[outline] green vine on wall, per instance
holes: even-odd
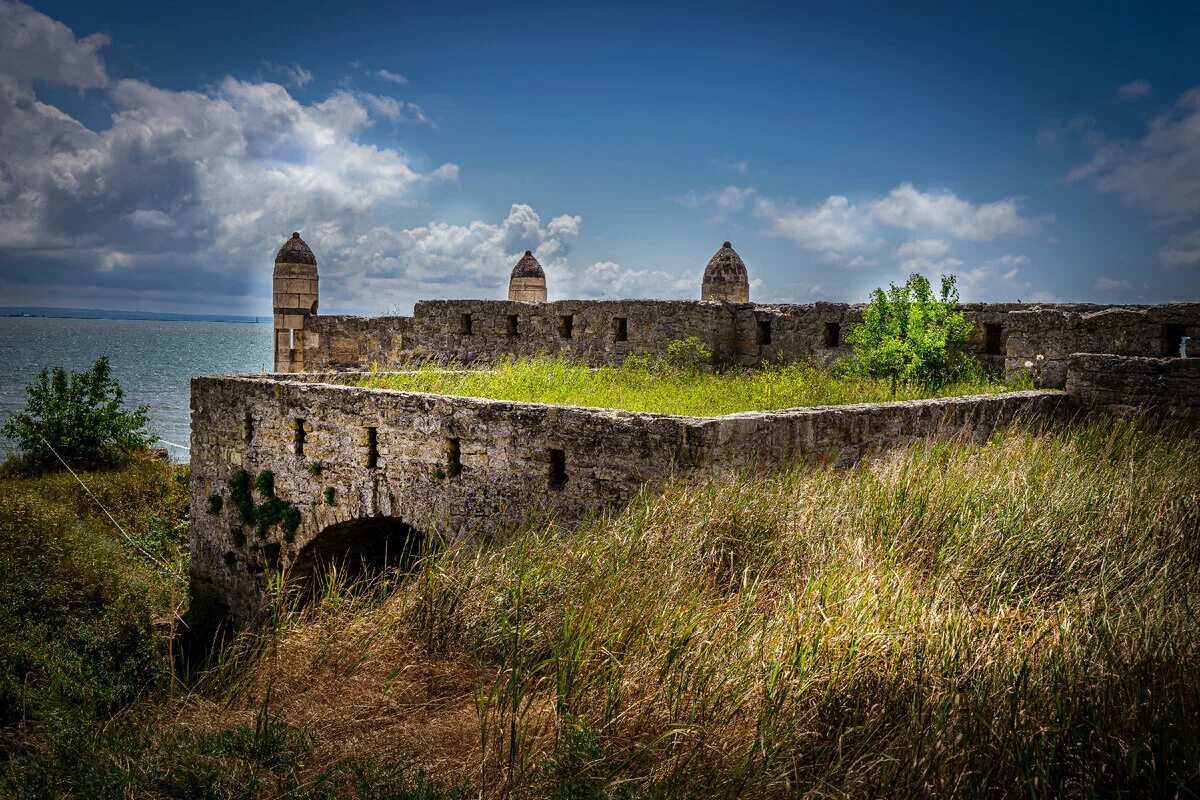
[[[258,538],[265,539],[270,528],[275,525],[281,526],[284,541],[292,543],[301,521],[300,509],[293,504],[277,497],[274,490],[275,484],[273,471],[263,470],[254,479],[245,469],[238,469],[229,480],[229,500],[237,511],[239,521],[244,525],[253,525]],[[257,490],[263,499],[261,503],[255,503],[253,490]]]

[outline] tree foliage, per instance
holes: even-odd
[[[129,410],[124,406],[124,392],[112,376],[108,358],[101,356],[87,371],[67,373],[63,368],[43,369],[34,381],[26,387],[27,403],[25,410],[12,416],[0,431],[18,446],[24,466],[39,470],[62,469],[51,448],[76,469],[94,469],[115,465],[153,440],[146,428],[148,407],[143,405]]]
[[[891,284],[887,290],[875,289],[863,314],[863,321],[848,334],[846,341],[854,347],[854,354],[845,367],[849,372],[891,379],[893,395],[899,382],[913,382],[929,386],[943,385],[962,376],[975,363],[956,349],[970,337],[974,327],[956,307],[959,301],[955,276],[942,276],[940,291],[936,296],[928,279],[914,272],[903,285]]]

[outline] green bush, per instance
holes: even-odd
[[[134,553],[100,509],[80,492],[77,483],[67,474],[51,474],[33,478],[0,478],[4,512],[0,514],[0,732],[15,724],[30,730],[90,724],[160,685],[170,673],[169,649],[163,637],[155,631],[154,620],[170,620],[179,594],[171,579]],[[183,519],[186,494],[173,478],[173,466],[138,458],[125,469],[84,475],[86,482],[137,543],[177,569],[186,564],[187,526]]]
[[[130,410],[123,407],[124,392],[113,378],[107,357],[100,357],[87,371],[67,373],[62,367],[41,370],[34,382],[26,386],[27,402],[25,410],[12,416],[0,431],[18,445],[23,465],[34,471],[59,470],[61,466],[51,447],[75,469],[92,469],[116,465],[154,439],[146,429],[148,407],[143,405]]]
[[[668,366],[680,369],[695,370],[711,365],[713,353],[702,341],[695,336],[689,336],[685,339],[674,340],[668,344],[667,353],[665,361]]]
[[[874,290],[863,315],[863,322],[850,331],[845,340],[854,347],[854,356],[842,364],[844,373],[889,379],[893,396],[900,382],[912,382],[932,388],[979,374],[978,364],[955,349],[969,338],[974,327],[957,308],[959,299],[953,275],[942,277],[940,293],[935,296],[928,278],[915,273],[902,285],[891,284],[886,292],[882,289]]]

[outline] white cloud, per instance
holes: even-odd
[[[1096,280],[1093,288],[1099,291],[1109,292],[1118,291],[1126,291],[1133,288],[1132,282],[1126,279],[1121,279],[1104,276],[1100,276]]]
[[[373,72],[372,74],[386,81],[401,85],[407,84],[408,80],[404,75],[386,70],[381,68]]]
[[[338,266],[324,272],[322,289],[336,306],[376,311],[419,299],[486,295],[503,296],[510,271],[525,250],[532,250],[546,270],[551,292],[560,292],[569,285],[573,274],[567,259],[583,218],[564,214],[543,225],[539,214],[528,204],[514,204],[497,224],[478,219],[462,225],[439,222],[408,228],[379,225],[351,237],[327,236],[318,232],[306,238],[320,259],[326,257]]]
[[[865,252],[887,246],[897,247],[896,254],[918,266],[934,264],[949,255],[950,244],[936,236],[986,242],[1006,235],[1032,232],[1039,223],[1023,215],[1017,201],[1010,198],[988,203],[974,204],[947,190],[923,192],[906,182],[879,198],[858,203],[839,195],[831,195],[819,204],[805,205],[763,197],[752,187],[730,186],[700,194],[690,192],[678,201],[687,206],[710,209],[712,221],[721,221],[750,207],[764,224],[763,236],[787,239],[803,249],[819,252],[827,262],[851,267],[873,264],[874,260]],[[927,236],[896,244],[896,231],[923,233]]]
[[[872,217],[889,226],[915,231],[943,232],[957,238],[974,241],[990,241],[1004,235],[1028,233],[1037,228],[1036,222],[1021,215],[1017,201],[1011,198],[977,205],[964,200],[949,190],[922,192],[909,183],[904,183],[890,191],[887,196],[869,204]]]
[[[1187,233],[1172,235],[1159,252],[1159,256],[1164,265],[1171,268],[1188,267],[1200,267],[1200,227]]]
[[[109,82],[99,50],[111,42],[107,35],[98,33],[79,39],[67,26],[40,13],[23,3],[0,0],[0,71],[0,75],[15,81],[20,87],[29,88],[34,80],[38,80],[85,89],[103,87]]]
[[[1033,287],[1031,282],[1023,278],[1020,266],[1028,264],[1029,260],[1025,255],[1006,254],[1002,256],[984,261],[981,265],[965,270],[953,270],[956,275],[961,296],[964,301],[976,301],[984,298],[1001,299],[1029,299],[1038,293],[1032,291]]]
[[[1149,81],[1142,79],[1138,79],[1122,85],[1116,89],[1116,95],[1118,100],[1123,101],[1132,101],[1147,98],[1152,94],[1153,88]]]
[[[802,248],[835,253],[866,244],[866,221],[862,212],[851,204],[847,198],[835,195],[828,198],[821,204],[816,206],[780,205],[775,202],[764,198],[758,200],[755,206],[755,214],[768,224],[763,235],[788,239]]]
[[[559,276],[571,290],[569,296],[617,299],[641,298],[670,299],[690,299],[698,296],[701,279],[700,273],[674,274],[659,270],[626,268],[614,262],[607,261],[595,263],[579,272]]]
[[[1184,93],[1171,109],[1152,118],[1144,136],[1135,140],[1110,138],[1092,128],[1083,140],[1092,152],[1090,160],[1072,168],[1066,177],[1069,182],[1086,182],[1099,192],[1112,194],[1168,223],[1200,219],[1200,86]]]
[[[303,88],[313,80],[313,74],[296,63],[289,65],[268,61],[263,63],[268,69],[283,76],[286,84],[294,87]]]
[[[426,169],[399,148],[366,143],[359,136],[376,120],[408,115],[424,119],[418,108],[394,99],[341,89],[310,103],[300,102],[283,84],[225,78],[200,91],[171,91],[141,80],[109,81],[99,50],[109,41],[103,34],[78,38],[65,26],[21,4],[0,0],[0,256],[0,279],[9,284],[29,273],[29,258],[58,265],[56,275],[38,275],[84,293],[97,284],[117,288],[117,279],[131,292],[189,293],[208,303],[239,295],[246,290],[246,265],[267,263],[286,233],[296,228],[320,242],[322,265],[333,267],[380,219],[415,205],[431,184],[458,180],[458,166],[449,163]],[[94,129],[38,98],[33,81],[50,81],[82,89],[102,89],[113,112],[107,125]]]
[[[353,95],[361,101],[377,116],[386,118],[394,122],[404,121],[428,125],[429,121],[420,106],[389,96],[358,91]]]
[[[710,221],[720,222],[741,211],[745,208],[749,200],[757,194],[753,188],[730,185],[721,189],[711,191],[698,195],[694,192],[689,192],[678,200],[681,204],[694,208],[707,208],[710,212]]]
[[[922,240],[913,240],[902,243],[896,250],[896,254],[903,258],[921,257],[928,258],[941,258],[947,256],[950,252],[950,244],[944,241],[933,239],[926,239]]]
[[[561,236],[565,235],[574,236],[578,235],[582,221],[582,217],[577,215],[562,215],[552,219],[548,226],[548,233],[552,236]]]
[[[0,246],[41,246],[82,241],[113,234],[114,215],[135,228],[166,228],[163,220],[175,220],[185,235],[214,234],[221,246],[265,246],[278,235],[278,226],[345,212],[363,212],[386,200],[403,200],[424,177],[401,151],[357,142],[356,135],[387,107],[341,90],[310,106],[300,103],[278,84],[242,82],[228,77],[205,92],[163,90],[141,80],[121,80],[108,90],[116,111],[107,130],[93,131],[0,74]],[[444,164],[430,176],[453,180],[458,168]],[[144,209],[140,204],[146,196],[161,198],[158,210]],[[100,79],[104,66],[99,63],[86,79]],[[72,38],[63,45],[69,50],[80,49]],[[0,41],[0,52],[9,52],[8,42]]]
[[[457,182],[459,178],[459,168],[457,164],[447,163],[440,166],[428,175],[430,179],[448,182]]]
[[[167,229],[173,226],[173,222],[170,216],[161,211],[156,210],[138,209],[128,215],[130,220],[135,227],[147,229]]]

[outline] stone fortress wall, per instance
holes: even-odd
[[[498,535],[542,516],[568,524],[625,504],[640,490],[676,475],[770,469],[793,464],[850,464],[866,455],[934,436],[980,440],[1014,419],[1040,425],[1081,404],[1116,408],[1155,404],[1200,418],[1200,359],[1177,358],[1183,337],[1200,337],[1200,304],[1137,306],[970,304],[962,307],[977,329],[969,348],[999,372],[1033,369],[1043,387],[1067,387],[1068,393],[1033,391],[992,396],[762,412],[703,418],[429,395],[352,386],[353,370],[397,368],[414,359],[484,363],[507,355],[562,354],[594,364],[618,364],[631,354],[662,355],[670,343],[693,335],[712,349],[714,363],[754,366],[764,360],[828,362],[848,352],[843,335],[861,319],[862,306],[833,303],[763,305],[750,303],[747,270],[727,242],[714,257],[703,283],[704,301],[545,301],[545,276],[530,252],[515,267],[509,299],[418,302],[412,317],[317,316],[316,259],[296,233],[281,249],[276,265],[276,375],[199,377],[192,383],[191,562],[193,623],[206,627],[224,619],[239,627],[254,622],[276,571],[303,578],[325,557],[386,558],[387,548],[434,535],[458,538]],[[294,516],[294,528],[275,524],[258,531],[240,520],[233,485],[266,470],[274,476],[273,497]]]
[[[541,303],[488,300],[419,301],[412,317],[379,317],[320,316],[309,318],[303,341],[309,371],[399,368],[414,359],[454,360],[463,363],[486,362],[510,355],[561,354],[596,365],[618,364],[631,354],[664,355],[670,342],[693,335],[712,350],[714,363],[753,366],[765,361],[828,363],[851,352],[843,336],[861,320],[862,306],[841,303],[785,304],[738,304],[695,301],[619,300],[569,300]],[[1177,355],[1182,337],[1192,337],[1191,356],[1200,356],[1200,303],[1135,306],[996,304],[962,304],[964,314],[976,327],[967,349],[998,371],[1021,372],[1029,361],[1039,368],[1041,386],[1064,387],[1068,356],[1079,351],[1150,357]]]
[[[507,300],[442,300],[417,302],[412,317],[317,316],[315,259],[295,234],[280,252],[280,258],[304,263],[276,262],[276,273],[311,269],[311,294],[300,297],[313,311],[298,320],[287,306],[276,310],[277,372],[399,368],[416,360],[454,361],[468,365],[516,355],[559,354],[595,365],[618,364],[631,354],[664,355],[671,342],[693,336],[713,351],[713,365],[755,366],[765,361],[828,363],[850,353],[843,336],[861,320],[862,305],[826,302],[807,304],[757,304],[749,302],[749,278],[744,263],[727,241],[714,255],[705,272],[700,300],[566,300],[547,302],[545,276],[535,257],[527,251],[514,268]],[[965,315],[976,327],[967,349],[991,367],[1014,375],[1034,363],[1040,386],[1065,387],[1068,358],[1075,352],[1090,352],[1147,357],[1177,356],[1184,337],[1195,339],[1191,355],[1200,356],[1200,303],[1137,305],[978,303],[961,305]],[[279,349],[286,340],[291,349]]]
[[[870,454],[933,436],[960,436],[980,442],[1014,419],[1035,422],[1049,420],[1064,399],[1058,392],[1032,391],[990,396],[745,413],[705,418],[511,402],[356,387],[343,384],[358,374],[282,376],[222,376],[195,378],[192,384],[192,607],[203,617],[232,619],[237,626],[250,623],[267,593],[273,566],[301,575],[332,548],[350,549],[338,533],[366,520],[390,520],[423,537],[438,535],[454,540],[501,535],[535,518],[574,523],[600,511],[622,508],[645,485],[658,485],[675,475],[707,475],[730,470],[766,471],[787,464],[850,464]],[[300,523],[290,540],[275,526],[261,538],[240,522],[228,488],[237,470],[273,472],[275,495],[299,509]],[[219,511],[208,505],[213,495],[225,498]],[[359,526],[361,537],[373,531]]]

